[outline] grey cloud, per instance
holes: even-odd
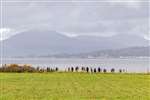
[[[27,29],[36,28],[46,28],[52,30],[57,31],[68,34],[71,33],[79,35],[92,35],[109,36],[113,34],[132,34],[139,35],[143,36],[143,34],[148,34],[149,28],[148,22],[149,14],[148,4],[145,2],[121,2],[124,0],[120,0],[120,1],[119,3],[113,2],[93,3],[86,3],[86,5],[81,3],[75,3],[75,7],[74,5],[73,7],[74,3],[69,4],[67,3],[49,3],[27,2],[5,2],[5,6],[3,8],[3,20],[4,26],[10,28],[18,30],[23,28]],[[51,6],[55,4],[57,6]],[[70,6],[68,8],[68,5],[72,5]]]

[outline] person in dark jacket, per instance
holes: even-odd
[[[77,73],[79,69],[78,65],[75,69],[75,70]]]
[[[89,67],[86,67],[86,71],[88,74],[89,70]]]
[[[57,66],[55,70],[57,72],[59,70]]]
[[[94,69],[94,73],[96,73],[97,72],[95,67]]]
[[[98,72],[101,72],[101,68],[99,66],[98,68]]]
[[[74,68],[72,66],[71,68],[71,72],[74,72]]]
[[[122,69],[119,69],[119,72],[122,73]]]
[[[111,72],[114,73],[115,71],[114,67],[113,69],[112,67]]]

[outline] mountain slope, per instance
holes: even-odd
[[[119,49],[113,50],[105,50],[97,51],[89,53],[87,53],[76,55],[76,57],[85,57],[83,58],[92,57],[150,57],[150,46],[146,47],[132,47]]]
[[[118,35],[110,37],[82,36],[72,38],[61,34],[54,31],[42,30],[43,31],[35,30],[30,30],[16,35],[4,41],[3,42],[3,54],[6,56],[18,56],[37,55],[50,55],[67,53],[68,54],[73,54],[90,52],[99,50],[112,49],[116,49],[129,47],[136,46],[146,46],[148,45],[148,41],[140,37],[131,35]]]

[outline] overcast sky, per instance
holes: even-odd
[[[3,39],[10,37],[15,34],[24,31],[32,29],[46,29],[59,32],[68,36],[88,35],[105,36],[110,36],[118,34],[132,34],[141,36],[150,39],[150,36],[148,37],[150,34],[150,29],[149,31],[150,26],[148,22],[150,18],[149,14],[150,12],[148,0],[93,0],[83,0],[80,2],[81,0],[60,0],[64,2],[58,2],[58,0],[55,0],[55,2],[50,1],[46,0],[49,2],[40,2],[43,0],[35,0],[37,1],[31,0],[3,0],[2,6],[3,4],[2,14],[1,16],[3,20],[2,21],[3,24],[0,29],[0,32],[3,33]]]

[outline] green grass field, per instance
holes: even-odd
[[[150,100],[150,75],[138,74],[97,74],[77,73],[0,73],[0,100]]]

